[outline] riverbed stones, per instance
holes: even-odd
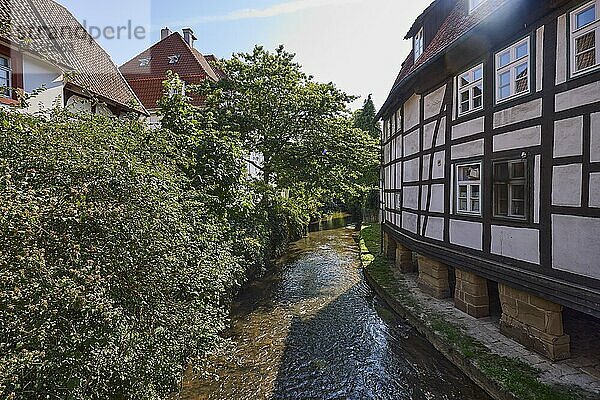
[[[563,333],[562,306],[503,284],[499,284],[500,299],[502,307],[502,315],[500,323],[501,332],[530,349],[554,361],[570,358],[570,336]]]
[[[488,291],[487,279],[469,272],[458,269],[456,269],[456,283],[454,297],[455,307],[468,314],[476,318],[488,317],[490,313],[490,301]]]
[[[418,255],[419,276],[418,285],[423,292],[435,298],[441,299],[450,297],[450,291],[448,273],[448,268],[446,265],[422,255]]]

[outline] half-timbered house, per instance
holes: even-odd
[[[436,0],[418,17],[406,36],[414,44],[378,116],[383,120],[382,209],[385,251],[405,270],[411,270],[411,254],[418,253],[419,285],[425,291],[439,298],[453,296],[457,307],[476,317],[488,316],[495,307],[501,315],[500,328],[505,334],[554,360],[570,357],[570,338],[563,326],[563,312],[570,309],[593,318],[600,318],[600,0]]]

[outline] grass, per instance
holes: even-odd
[[[445,315],[435,312],[424,312],[421,305],[401,279],[395,277],[387,259],[380,251],[381,241],[381,228],[379,224],[372,224],[362,227],[360,244],[363,265],[370,275],[391,295],[406,308],[429,327],[448,345],[459,352],[464,358],[470,360],[489,378],[497,382],[506,390],[514,394],[517,398],[525,400],[573,400],[591,398],[584,393],[575,389],[551,386],[539,380],[540,371],[520,360],[494,354],[484,344],[470,336],[459,326],[447,320]]]

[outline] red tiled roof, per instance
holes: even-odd
[[[51,0],[0,0],[0,36],[17,45],[56,65],[68,73],[68,83],[127,108],[146,113],[142,105],[104,49],[93,39],[69,11],[63,6]]]
[[[202,54],[197,50],[189,46],[180,34],[176,32],[162,40],[124,64],[120,68],[121,72],[147,109],[155,109],[163,93],[163,83],[169,70],[175,73],[188,84],[198,84],[207,79],[218,81],[220,77]],[[168,58],[173,56],[180,56],[179,62],[171,64]],[[140,65],[141,59],[150,59],[149,63],[146,67]],[[193,104],[202,105],[203,99],[194,99]]]
[[[427,64],[436,59],[453,44],[457,42],[462,38],[472,29],[484,21],[493,13],[506,3],[513,0],[487,0],[470,14],[468,8],[468,0],[463,0],[458,2],[456,6],[443,23],[437,33],[432,40],[427,46],[424,52],[415,63],[412,50],[403,64],[400,71],[385,103],[380,112],[386,107],[404,81],[418,72]]]

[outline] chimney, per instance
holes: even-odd
[[[185,28],[183,29],[184,39],[186,43],[187,43],[189,47],[193,48],[194,46],[194,41],[197,40],[197,36],[196,38],[193,31],[191,28]]]
[[[171,35],[172,32],[171,31],[168,27],[163,28],[165,29],[161,29],[161,40],[163,40],[167,37]]]

